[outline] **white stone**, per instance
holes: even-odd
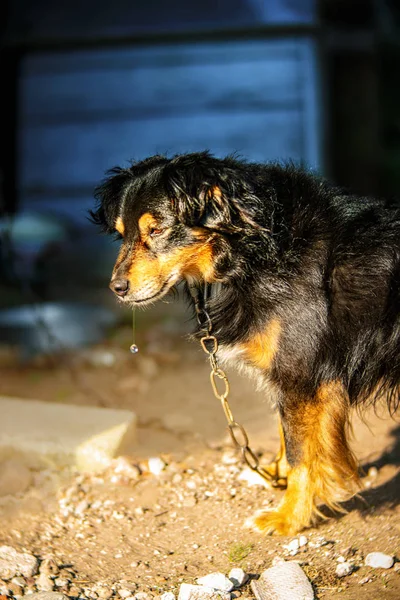
[[[394,562],[394,558],[392,556],[379,552],[372,552],[367,555],[365,561],[365,565],[374,568],[378,568],[389,569],[393,566]]]
[[[37,573],[38,567],[38,560],[32,555],[24,553],[18,553],[14,548],[7,546],[0,546],[0,578],[6,579],[10,579],[15,576],[21,575],[25,577],[30,577]]]
[[[226,577],[223,573],[219,572],[215,572],[199,578],[197,580],[198,585],[208,587],[218,591],[229,592],[235,587],[231,580]]]
[[[259,485],[265,487],[270,487],[267,481],[262,478],[258,473],[249,468],[245,468],[238,476],[239,480],[247,482],[248,486]]]
[[[243,569],[239,568],[233,568],[229,573],[228,577],[233,584],[235,588],[239,587],[245,584],[248,579],[248,575],[245,573]]]
[[[55,586],[59,587],[63,587],[68,585],[70,581],[70,580],[64,577],[56,577],[54,581]]]
[[[299,546],[302,547],[306,546],[308,542],[308,540],[306,536],[304,535],[300,535],[298,539],[299,539]]]
[[[97,472],[108,466],[113,458],[130,448],[135,440],[136,424],[136,416],[131,411],[85,406],[54,403],[0,396],[0,455],[3,449],[8,454],[13,451],[23,455],[29,466],[40,467],[44,465],[73,466],[84,472]]]
[[[236,452],[231,451],[227,451],[222,455],[221,462],[224,464],[228,465],[237,464],[239,460],[239,458]]]
[[[289,553],[291,556],[295,556],[298,552],[300,546],[299,541],[297,538],[295,538],[288,544],[283,546]]]
[[[354,566],[352,563],[345,561],[347,562],[342,562],[337,565],[336,570],[336,576],[340,578],[344,577],[351,574],[354,570]]]
[[[264,571],[258,580],[252,580],[251,586],[257,600],[265,599],[272,600],[314,600],[314,593],[310,582],[301,568],[296,562],[290,561],[281,563]]]
[[[45,573],[40,573],[39,577],[36,579],[36,583],[37,589],[43,592],[48,592],[53,591],[54,587],[54,583],[52,578],[51,578]]]
[[[102,598],[103,600],[107,600],[113,596],[113,591],[107,587],[95,587],[95,590],[99,598]]]
[[[127,589],[120,589],[118,592],[119,596],[124,599],[125,599],[131,596],[132,595],[132,591]]]
[[[231,594],[228,592],[218,591],[214,589],[205,586],[201,586],[183,583],[180,587],[178,598],[178,600],[214,600],[218,599],[225,600],[231,600]]]
[[[128,479],[137,480],[140,475],[140,470],[138,466],[133,464],[127,457],[123,456],[118,456],[113,462],[111,466],[113,472],[117,475],[119,475]]]
[[[166,592],[161,595],[160,600],[175,600],[175,595],[171,592]]]
[[[148,459],[148,468],[149,470],[152,474],[157,476],[161,474],[161,472],[165,469],[166,465],[164,461],[161,458],[157,457],[152,457]]]

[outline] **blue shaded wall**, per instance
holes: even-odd
[[[208,149],[220,157],[235,152],[251,160],[264,161],[290,159],[318,168],[320,164],[318,89],[315,43],[306,38],[169,44],[105,50],[90,50],[34,54],[23,61],[20,86],[21,95],[19,141],[20,187],[20,208],[60,212],[83,223],[86,211],[92,204],[92,190],[109,168],[156,153],[170,154]]]

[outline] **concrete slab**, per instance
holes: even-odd
[[[127,451],[135,442],[137,417],[133,412],[88,406],[59,404],[27,399],[0,396],[0,459],[8,458],[14,454],[22,455],[31,466],[74,466],[82,472],[98,472],[107,467],[111,459]]]

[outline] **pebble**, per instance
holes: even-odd
[[[298,552],[300,546],[299,539],[295,538],[288,544],[283,546],[289,553],[291,556],[295,556]]]
[[[336,570],[336,577],[341,578],[351,574],[354,570],[355,566],[351,563],[346,561],[347,562],[342,562],[337,565]]]
[[[389,569],[393,566],[394,562],[394,558],[392,556],[385,554],[381,552],[372,552],[367,555],[365,559],[365,565],[374,568],[378,568]]]
[[[52,578],[48,576],[45,572],[41,572],[36,581],[36,585],[39,591],[46,592],[48,592],[53,591],[54,587],[54,583]]]
[[[364,585],[369,582],[373,580],[371,578],[367,576],[367,577],[362,578],[359,582],[360,585]]]
[[[229,576],[229,579],[233,584],[235,588],[239,587],[245,584],[248,579],[248,577],[247,573],[245,573],[243,569],[239,568],[233,568],[229,573],[228,578]]]
[[[124,589],[120,589],[118,592],[119,596],[124,599],[125,599],[131,596],[132,594],[132,590]]]
[[[138,466],[134,464],[125,457],[121,455],[114,460],[112,465],[112,469],[115,475],[131,480],[137,480],[140,476],[140,470]]]
[[[258,580],[251,581],[251,587],[254,594],[258,600],[264,600],[266,597],[269,600],[314,600],[314,593],[310,582],[301,568],[296,562],[289,561],[281,563],[264,571]]]
[[[151,596],[148,593],[144,592],[138,592],[132,597],[136,600],[150,600]]]
[[[0,546],[0,577],[6,579],[10,579],[15,576],[21,575],[26,577],[30,577],[37,573],[38,567],[38,560],[33,555],[25,553],[20,553],[10,546]]]
[[[98,597],[104,600],[108,600],[113,594],[112,590],[111,590],[108,588],[96,588],[96,591],[98,595]]]
[[[309,542],[309,545],[314,548],[319,548],[328,544],[329,544],[329,541],[324,538],[323,536],[319,536],[313,541]]]
[[[239,458],[236,452],[232,451],[225,451],[221,458],[221,462],[224,464],[228,465],[237,464],[239,460]]]
[[[238,476],[238,480],[247,482],[249,486],[259,485],[265,488],[269,485],[258,473],[254,471],[249,468],[245,468]]]
[[[218,599],[225,600],[231,600],[231,594],[228,592],[218,591],[214,589],[205,586],[201,586],[183,583],[180,587],[178,598],[178,600],[214,600]]]
[[[58,587],[62,587],[67,586],[70,582],[70,580],[66,578],[60,577],[56,578],[55,577],[54,584]]]
[[[11,582],[21,587],[25,587],[27,584],[27,582],[25,578],[23,577],[14,577]]]
[[[308,544],[308,540],[306,536],[304,535],[300,535],[298,539],[299,539],[299,546],[302,547],[306,546]]]
[[[18,585],[11,582],[8,582],[7,586],[8,588],[9,593],[13,595],[13,596],[20,595],[22,591],[22,590],[21,586]]]
[[[5,581],[0,580],[0,596],[8,596],[9,594],[8,586]]]
[[[160,600],[175,600],[175,595],[171,592],[166,592],[161,595]]]
[[[161,458],[157,457],[153,457],[148,459],[148,468],[149,470],[152,474],[157,476],[161,474],[161,472],[165,469],[166,465],[164,461]]]
[[[215,572],[199,578],[197,580],[198,585],[208,587],[218,591],[229,592],[235,587],[233,582],[229,579],[221,572]]]
[[[50,558],[45,558],[41,563],[39,569],[40,574],[43,574],[48,576],[49,577],[54,577],[59,574],[59,569],[54,559]]]

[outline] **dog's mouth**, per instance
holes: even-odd
[[[156,292],[144,297],[142,295],[130,294],[128,293],[125,297],[119,298],[122,302],[131,304],[133,306],[137,306],[139,305],[144,306],[153,303],[165,295],[176,282],[173,273],[161,286]],[[141,292],[146,293],[146,289]]]

